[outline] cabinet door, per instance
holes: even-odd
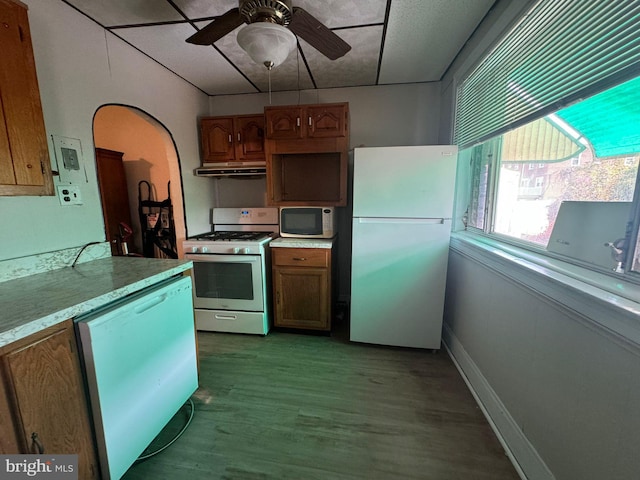
[[[19,347],[3,355],[2,363],[17,406],[16,411],[17,432],[21,439],[25,453],[79,454],[79,478],[86,479],[98,478],[98,472],[82,377],[76,351],[73,323],[69,321],[28,339],[31,343],[21,343]]]
[[[298,107],[278,107],[274,108],[265,108],[266,132],[267,137],[273,139],[289,139],[302,138],[302,128],[301,109]]]
[[[264,115],[257,115],[253,116],[239,116],[234,118],[234,126],[236,141],[236,148],[235,157],[237,161],[264,161],[265,157],[264,140],[264,126],[265,124]]]
[[[328,268],[315,268],[277,267],[274,271],[275,317],[274,326],[323,330],[329,330],[329,285]]]
[[[21,452],[20,443],[16,434],[16,430],[12,418],[13,414],[9,404],[10,400],[9,391],[5,385],[2,377],[0,374],[0,454],[13,454]]]
[[[319,105],[317,106],[308,106],[306,109],[306,121],[307,137],[315,138],[326,137],[342,137],[346,135],[346,107],[343,105]]]
[[[0,171],[0,195],[54,195],[46,132],[42,113],[26,7],[22,3],[6,0],[0,0],[0,45],[2,45],[2,62],[0,62]]]
[[[233,138],[233,117],[217,118],[206,117],[201,119],[200,123],[200,127],[202,150],[202,163],[235,161],[235,144]]]

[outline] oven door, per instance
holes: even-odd
[[[194,307],[201,309],[251,311],[259,312],[264,311],[262,257],[259,255],[185,254],[186,258],[193,261],[193,266],[192,274],[194,286]]]

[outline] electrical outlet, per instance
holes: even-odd
[[[61,205],[83,205],[79,187],[75,185],[57,185],[58,197]]]

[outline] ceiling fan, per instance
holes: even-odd
[[[351,46],[305,10],[298,7],[292,7],[291,0],[239,0],[239,7],[232,9],[217,17],[209,24],[187,39],[188,43],[200,45],[210,45],[246,22],[249,26],[260,23],[263,28],[267,24],[279,26],[272,29],[280,29],[280,35],[289,36],[288,30],[304,40],[328,58],[334,60],[341,57],[351,50]],[[268,40],[262,38],[256,41],[263,44],[262,48],[269,48]],[[241,33],[249,27],[246,27],[238,33],[238,41],[243,49],[247,50],[241,40]],[[292,34],[290,40],[295,46],[295,38]],[[264,62],[269,70],[271,66]]]

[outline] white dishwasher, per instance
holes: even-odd
[[[190,276],[171,279],[76,319],[76,323],[81,345],[103,479],[120,479],[135,461],[198,387],[196,351],[191,282]]]

